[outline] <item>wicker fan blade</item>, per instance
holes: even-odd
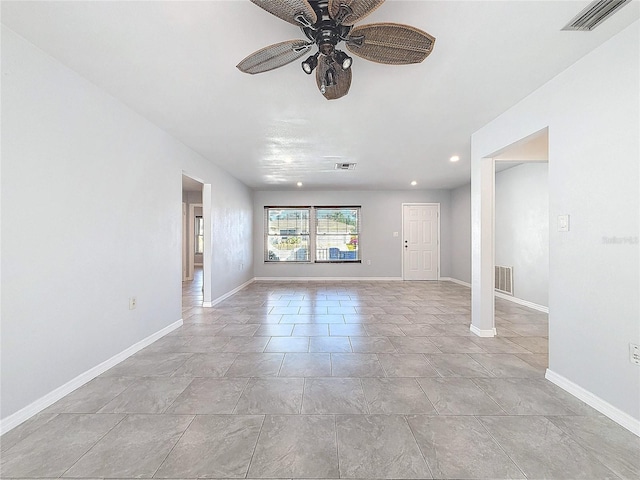
[[[251,54],[241,61],[237,66],[238,69],[245,73],[253,74],[260,73],[275,69],[285,65],[303,56],[313,45],[303,40],[291,40],[268,46]]]
[[[356,27],[352,29],[347,42],[347,47],[350,52],[367,60],[379,63],[396,65],[403,64],[420,63],[432,52],[435,41],[434,37],[419,29],[406,25],[390,23],[375,23]]]
[[[345,15],[340,23],[347,26],[352,25],[368,15],[380,6],[385,0],[329,0],[329,12],[332,18],[337,19],[340,15],[340,6],[345,5],[352,12]]]
[[[341,98],[347,94],[349,90],[352,78],[351,68],[344,70],[341,67],[332,57],[321,55],[320,56],[316,70],[316,77],[317,85],[324,97],[329,100]]]
[[[307,0],[250,0],[255,4],[272,14],[294,25],[301,26],[301,21],[295,18],[301,16],[302,20],[312,26],[317,20],[317,15]]]

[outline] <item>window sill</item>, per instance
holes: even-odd
[[[316,260],[315,263],[320,264],[338,264],[349,263],[356,264],[360,264],[363,262],[360,260]]]

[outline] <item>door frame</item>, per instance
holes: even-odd
[[[405,281],[404,262],[405,251],[404,247],[405,223],[404,206],[437,206],[437,273],[436,280],[429,280],[432,281],[440,281],[440,261],[441,263],[440,234],[441,229],[440,222],[440,217],[441,203],[413,202],[403,202],[401,205],[402,232],[401,239],[401,248],[402,252],[401,257],[401,272],[402,280]]]
[[[182,253],[182,281],[189,281],[188,274],[189,267],[188,264],[188,256],[186,253],[185,246],[188,241],[187,237],[188,235],[187,231],[188,227],[187,212],[187,203],[183,201],[182,204],[182,243],[181,247]]]
[[[203,218],[205,235],[203,261],[203,307],[212,307],[212,286],[211,271],[213,267],[212,262],[213,249],[212,234],[212,185],[204,182],[202,179],[183,170],[180,176],[186,176],[202,184],[202,198]],[[187,228],[192,232],[187,234],[188,238],[194,235],[192,226]],[[194,251],[193,241],[190,241],[189,252]],[[184,255],[184,243],[180,246],[182,251],[181,255]]]

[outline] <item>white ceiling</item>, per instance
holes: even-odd
[[[314,78],[303,74],[298,61],[277,70],[253,76],[240,73],[234,66],[250,53],[267,45],[304,36],[299,29],[269,14],[247,0],[226,1],[106,1],[47,2],[2,1],[2,23],[112,95],[254,189],[291,189],[298,180],[308,189],[378,189],[449,188],[469,182],[469,155],[471,134],[639,17],[640,5],[636,0],[592,32],[567,32],[560,29],[590,2],[584,1],[389,1],[359,24],[387,21],[410,24],[436,36],[435,50],[422,64],[405,66],[378,65],[355,57],[350,94],[341,99],[327,102],[317,89]],[[358,162],[355,171],[334,171],[335,162]],[[462,159],[454,164],[447,160],[456,153]],[[410,180],[417,180],[418,187],[409,187]]]

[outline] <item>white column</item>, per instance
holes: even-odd
[[[479,159],[472,159],[471,178],[472,263],[472,322],[470,328],[471,332],[482,337],[492,337],[496,335],[494,316],[494,195],[495,171],[493,158],[483,158]]]

